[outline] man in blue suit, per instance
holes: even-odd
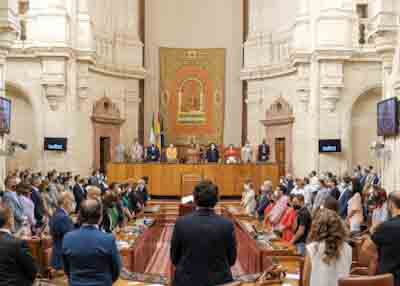
[[[98,226],[102,219],[102,206],[100,202],[96,200],[84,200],[81,205],[79,214],[82,225],[80,229],[70,232],[64,237],[62,253],[64,265],[64,270],[68,278],[70,286],[111,286],[119,277],[121,269],[121,262],[118,250],[113,235],[104,233],[99,230]]]
[[[54,214],[51,218],[49,223],[50,233],[52,237],[53,243],[52,253],[51,258],[51,267],[56,270],[63,270],[62,257],[62,244],[65,234],[73,230],[74,229],[74,225],[69,215],[74,211],[73,202],[73,195],[69,192],[62,192],[57,197],[57,202],[58,206]]]

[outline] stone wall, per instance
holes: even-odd
[[[71,171],[77,173],[87,174],[95,167],[94,136],[92,117],[93,107],[96,101],[106,96],[120,109],[123,123],[118,140],[127,145],[138,137],[139,80],[145,77],[143,65],[143,44],[139,41],[138,21],[139,17],[138,0],[120,1],[108,7],[110,1],[79,0],[69,1],[59,0],[55,1],[29,0],[29,8],[24,14],[20,14],[20,20],[26,22],[26,39],[13,40],[7,55],[7,71],[6,78],[11,98],[17,100],[13,116],[14,129],[9,138],[27,141],[32,149],[25,154],[21,153],[20,168],[31,167],[37,170],[49,170],[54,168]],[[67,153],[47,152],[43,150],[43,137],[68,137],[68,149]],[[29,102],[32,113],[27,111],[28,106],[21,102]],[[29,132],[23,135],[15,133],[23,132],[28,128]],[[25,138],[27,134],[33,133],[32,138]],[[37,154],[34,157],[26,154]]]

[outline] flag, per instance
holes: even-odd
[[[150,132],[150,136],[149,140],[150,144],[156,144],[155,126],[154,125],[154,114],[153,112],[152,123],[152,124]]]
[[[164,148],[165,146],[165,135],[164,124],[162,116],[160,119],[160,137],[161,147]]]
[[[161,128],[160,117],[160,113],[157,113],[157,115],[155,119],[154,126],[154,131],[156,142],[157,147],[161,150]]]

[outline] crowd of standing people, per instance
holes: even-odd
[[[108,185],[105,176],[98,171],[93,172],[91,176],[85,178],[78,175],[73,177],[70,172],[62,173],[54,170],[45,175],[26,170],[10,173],[5,180],[5,190],[0,193],[0,252],[3,232],[7,234],[7,241],[13,237],[20,238],[24,240],[42,236],[44,233],[52,237],[51,266],[54,271],[67,274],[71,285],[85,285],[93,280],[105,279],[110,282],[118,278],[121,265],[113,234],[118,233],[130,220],[134,220],[143,209],[149,199],[147,187],[148,178],[144,177],[137,181],[129,181],[122,184],[115,183]],[[79,265],[73,265],[73,261],[81,258],[80,263],[84,263],[84,255],[89,249],[78,249],[83,245],[77,242],[76,236],[87,240],[96,239],[90,245],[97,249],[91,255],[110,250],[109,256],[112,260],[107,267],[96,262],[96,268],[92,269],[93,273],[88,272],[83,275]],[[18,277],[9,277],[4,285],[31,285],[38,269],[23,243],[21,247],[23,261],[29,266],[23,266],[30,270]],[[18,279],[23,282],[14,284]],[[107,233],[111,235],[103,237]]]

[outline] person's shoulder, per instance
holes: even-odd
[[[196,213],[194,212],[191,213],[184,216],[178,217],[176,221],[175,226],[186,225],[184,224],[190,223],[195,219]]]
[[[75,229],[71,231],[66,233],[64,236],[63,240],[64,242],[69,240],[74,241],[81,235],[81,230],[79,229]]]
[[[226,227],[233,228],[234,226],[233,222],[229,219],[219,215],[215,215],[215,219],[218,224],[223,225]]]
[[[397,218],[393,218],[389,219],[381,224],[377,227],[376,232],[389,231],[393,229],[397,229],[396,230],[400,229],[400,217],[395,217]]]

